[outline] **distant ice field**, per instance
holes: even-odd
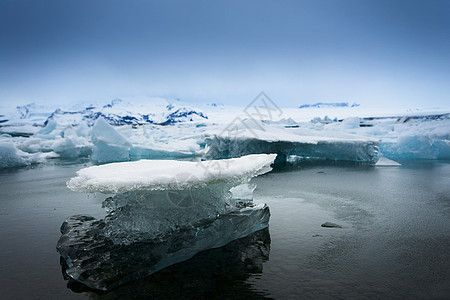
[[[192,106],[177,100],[160,98],[152,98],[145,101],[131,102],[117,99],[105,104],[79,103],[70,107],[48,107],[36,104],[0,108],[0,168],[20,167],[34,164],[47,163],[56,157],[68,159],[89,158],[96,164],[152,159],[202,160],[228,158],[234,158],[249,154],[278,153],[277,164],[293,163],[303,160],[357,161],[374,164],[382,157],[393,160],[427,159],[450,159],[450,109],[409,110],[369,109],[355,104],[337,103],[321,103],[293,108],[280,108],[270,99],[257,99],[242,107],[230,107],[218,104]]]

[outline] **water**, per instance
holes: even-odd
[[[0,294],[3,299],[33,298],[37,299],[122,298],[216,298],[337,299],[377,299],[396,298],[441,299],[450,297],[449,281],[450,277],[450,163],[444,161],[406,162],[400,167],[376,167],[354,164],[314,164],[288,168],[253,179],[258,186],[255,192],[255,201],[268,203],[272,213],[269,230],[219,249],[204,252],[189,261],[168,268],[148,278],[129,283],[109,293],[95,293],[78,284],[64,279],[55,245],[60,235],[59,227],[66,217],[77,214],[90,214],[100,219],[105,214],[101,206],[104,195],[90,196],[72,192],[65,187],[65,183],[83,164],[61,164],[0,172]],[[320,225],[326,222],[340,224],[344,228],[325,228]]]

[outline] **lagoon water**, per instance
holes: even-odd
[[[69,191],[64,183],[89,163],[71,163],[60,161],[52,165],[0,171],[0,294],[2,299],[68,299],[91,298],[98,299],[135,298],[247,298],[304,299],[450,299],[450,161],[425,161],[405,162],[399,167],[376,167],[367,165],[344,163],[308,163],[275,171],[251,180],[259,186],[255,191],[255,201],[268,203],[272,213],[269,229],[224,247],[203,252],[188,261],[170,267],[147,278],[131,282],[108,293],[96,293],[75,282],[65,280],[55,247],[60,235],[59,228],[65,218],[77,214],[89,214],[99,218],[106,215],[100,205],[106,195],[87,195]],[[320,225],[326,222],[338,224],[343,228],[325,228]]]

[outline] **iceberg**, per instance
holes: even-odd
[[[342,160],[375,163],[379,150],[379,140],[359,135],[342,134],[331,136],[327,136],[312,130],[307,130],[298,127],[278,128],[273,126],[271,127],[263,122],[257,122],[253,120],[246,119],[234,124],[229,125],[221,132],[217,134],[212,134],[205,139],[206,143],[206,157],[210,159],[231,158],[250,154],[269,153],[277,153],[278,155],[276,162],[279,165],[285,164],[292,157],[316,160]]]
[[[108,162],[127,161],[129,160],[129,152],[131,147],[131,143],[124,136],[119,133],[101,117],[95,122],[95,126],[92,128],[91,135],[91,140],[94,145],[94,149],[92,157],[92,160],[102,163]]]
[[[137,280],[131,283],[122,285],[106,293],[93,290],[67,276],[67,265],[63,259],[60,260],[63,276],[67,283],[67,287],[76,293],[87,292],[94,299],[104,296],[110,299],[125,299],[131,296],[137,299],[145,299],[152,295],[156,295],[160,298],[170,297],[176,299],[186,298],[186,290],[178,288],[184,286],[191,286],[193,282],[199,281],[204,282],[206,278],[211,291],[217,295],[229,295],[232,299],[237,295],[248,295],[252,298],[262,298],[252,290],[252,286],[245,284],[241,287],[234,285],[232,289],[222,283],[230,278],[235,278],[244,283],[246,279],[262,273],[264,264],[269,258],[271,244],[269,229],[265,228],[242,238],[233,241],[222,247],[212,249],[198,253],[191,259],[171,266],[152,275],[150,280]],[[189,290],[189,299],[200,299],[205,298],[205,288],[195,288]],[[142,262],[137,260],[130,263],[138,265]],[[182,276],[172,276],[178,273]],[[185,277],[181,274],[190,274]]]
[[[0,168],[4,168],[21,167],[44,162],[46,158],[55,157],[59,156],[55,152],[46,153],[40,153],[30,154],[20,150],[21,149],[17,149],[13,143],[5,142],[0,142]]]
[[[28,153],[43,153],[54,152],[61,158],[69,158],[86,157],[92,153],[92,144],[89,137],[89,131],[86,124],[83,123],[75,127],[68,125],[62,125],[55,122],[57,121],[51,121],[44,127],[27,139],[23,139],[17,142],[17,148]]]
[[[114,163],[82,169],[67,184],[68,188],[76,192],[116,194],[105,199],[102,204],[107,213],[105,219],[98,220],[88,216],[74,216],[67,219],[61,227],[62,235],[57,245],[57,249],[67,264],[66,274],[73,279],[95,289],[108,290],[128,281],[148,276],[168,266],[188,259],[200,251],[223,246],[233,240],[241,238],[267,227],[270,215],[269,208],[264,204],[255,205],[248,194],[255,190],[253,186],[242,187],[254,177],[269,172],[276,157],[276,154],[259,154],[224,160],[198,161],[146,160],[131,162]],[[233,197],[230,189],[237,187],[247,195],[245,199]]]
[[[373,136],[377,136],[380,140],[380,151],[383,155],[392,159],[399,160],[436,159],[450,159],[450,114],[446,114],[424,115],[413,116],[374,118],[365,118],[364,123],[369,126],[361,129]]]
[[[378,154],[378,147],[379,143],[376,141],[358,141],[353,140],[345,141],[327,140],[317,141],[316,143],[304,142],[282,141],[284,140],[270,141],[258,139],[234,138],[216,136],[205,141],[208,147],[207,157],[213,159],[235,157],[256,153],[278,153],[277,164],[285,164],[292,157],[310,160],[352,161],[374,163]]]
[[[109,124],[102,118],[98,118],[91,130],[91,139],[94,146],[93,154],[91,160],[101,163],[118,162],[143,159],[167,159],[188,158],[198,156],[200,152],[200,147],[196,139],[189,139],[179,136],[174,139],[170,136],[163,136],[157,132],[162,130],[148,129],[146,125],[139,126],[139,128],[127,127],[114,127]]]

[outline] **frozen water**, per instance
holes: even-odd
[[[294,162],[307,159],[360,161],[375,163],[380,156],[399,161],[421,159],[450,159],[450,118],[447,110],[430,113],[415,111],[397,113],[384,111],[373,112],[358,106],[353,107],[336,103],[320,103],[299,109],[283,109],[283,114],[275,118],[256,120],[245,114],[243,109],[216,105],[207,105],[197,109],[192,109],[180,102],[157,98],[131,103],[117,99],[105,105],[79,104],[70,108],[45,107],[34,104],[20,106],[16,108],[4,107],[0,118],[0,133],[8,134],[1,137],[2,142],[13,144],[15,148],[29,154],[57,153],[62,158],[90,157],[94,162],[101,163],[150,159],[197,159],[201,157],[211,159],[236,157],[248,154],[269,153],[279,153],[277,163]],[[44,162],[36,159],[27,160],[17,165],[27,165],[29,161]]]
[[[129,159],[129,152],[131,147],[131,143],[124,136],[119,133],[110,125],[102,118],[99,118],[92,129],[91,134],[91,139],[94,145],[94,149],[92,157],[92,160],[103,163],[105,162],[128,161]]]
[[[30,154],[22,151],[18,149],[11,143],[4,142],[0,142],[0,168],[6,168],[26,166],[27,165],[44,162],[47,157],[53,157],[58,156],[54,153],[42,153]]]
[[[269,209],[265,204],[255,205],[252,201],[252,193],[255,187],[247,185],[251,178],[269,172],[276,156],[275,154],[258,154],[234,159],[198,162],[159,160],[145,160],[134,162],[114,163],[82,169],[66,184],[70,189],[81,192],[117,193],[105,199],[102,206],[107,212],[106,217],[100,221],[88,216],[75,216],[68,218],[61,228],[62,235],[56,247],[68,265],[66,272],[70,277],[95,289],[107,290],[130,280],[147,276],[169,265],[188,259],[199,252],[211,248],[222,246],[233,240],[267,227],[270,215]],[[234,198],[230,189],[237,186],[237,191],[244,192],[245,197]]]
[[[316,144],[308,143],[280,141],[272,142],[255,139],[230,139],[226,137],[215,137],[207,140],[208,150],[207,157],[215,159],[219,158],[236,157],[253,153],[278,153],[277,163],[282,164],[286,162],[290,156],[299,157],[305,159],[317,159],[357,161],[368,162],[374,162],[378,154],[378,142],[372,142],[351,141],[331,142],[323,141]]]
[[[164,190],[172,189],[175,190],[183,190],[194,187],[203,187],[209,184],[220,183],[222,182],[227,184],[236,185],[248,182],[251,178],[265,173],[271,170],[271,165],[275,159],[275,154],[257,154],[231,159],[217,160],[196,162],[186,161],[160,160],[144,160],[133,162],[128,162],[114,163],[86,168],[77,172],[77,176],[70,180],[67,184],[69,188],[75,191],[92,193],[96,192],[107,193],[121,193],[139,191]],[[183,175],[182,180],[175,180],[177,175]]]
[[[252,119],[244,119],[220,129],[206,138],[206,157],[213,159],[235,157],[255,153],[278,153],[277,163],[282,164],[289,160],[290,155],[307,159],[318,159],[341,160],[374,162],[378,154],[378,140],[362,135],[346,132],[348,128],[359,127],[359,118],[356,126],[354,119],[342,124],[340,132],[331,134],[321,129],[323,124],[310,124],[306,126],[292,126],[292,122],[288,119],[288,125],[256,121]]]
[[[104,234],[105,220],[97,220],[92,217],[79,215],[68,218],[61,227],[62,235],[56,246],[67,264],[66,274],[71,278],[92,288],[100,290],[110,290],[126,282],[140,278],[146,277],[170,265],[189,259],[197,253],[208,249],[220,247],[232,241],[267,227],[270,215],[268,207],[264,206],[234,212],[212,219],[201,221],[191,226],[179,229],[157,239],[143,241],[126,245],[120,245],[112,242],[110,238]]]
[[[241,201],[249,201],[253,200],[253,193],[256,188],[256,184],[241,184],[230,189],[231,194],[232,192],[232,197],[234,200]]]
[[[380,157],[378,161],[377,161],[375,165],[378,166],[401,166],[401,164],[389,159],[385,157]]]
[[[92,156],[92,160],[102,163],[111,162],[117,162],[144,159],[168,159],[192,157],[197,156],[201,150],[196,139],[177,136],[173,138],[169,135],[161,135],[161,131],[153,127],[140,126],[140,128],[126,127],[113,127],[102,118],[99,118],[92,129],[91,134],[91,139],[94,146],[94,151]]]

